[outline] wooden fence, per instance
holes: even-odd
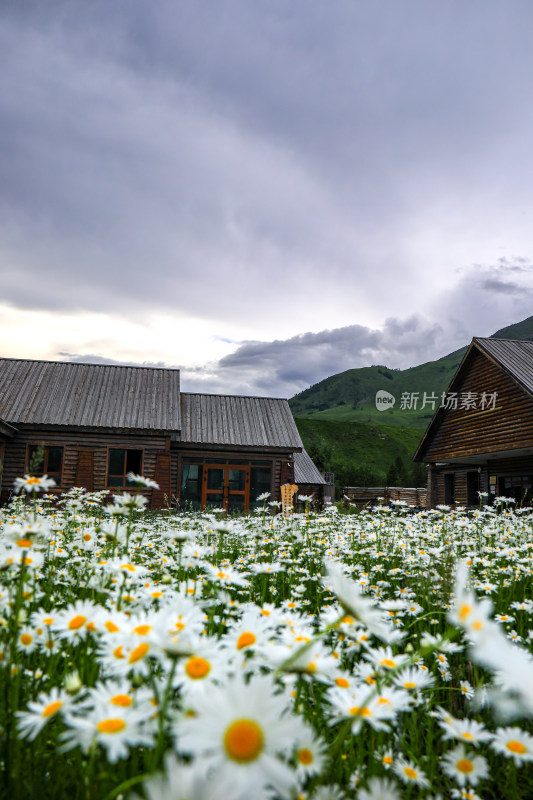
[[[377,505],[378,503],[387,504],[393,501],[400,501],[405,503],[409,506],[418,507],[426,507],[427,495],[426,488],[382,487],[346,487],[344,490],[344,501],[361,507]]]

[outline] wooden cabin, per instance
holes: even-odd
[[[0,457],[3,464],[0,487],[3,503],[10,496],[15,478],[27,473],[46,474],[55,479],[57,494],[79,485],[90,491],[107,490],[111,493],[131,488],[126,476],[131,471],[157,481],[161,490],[148,492],[151,508],[161,508],[172,502],[183,508],[198,509],[213,506],[232,511],[246,511],[255,506],[258,495],[269,491],[272,499],[280,500],[280,485],[295,480],[295,458],[305,451],[286,399],[190,393],[180,392],[180,374],[178,369],[99,365],[0,358]]]
[[[489,500],[495,496],[513,497],[517,504],[533,505],[533,342],[506,340],[494,338],[474,338],[429,425],[412,460],[426,463],[428,467],[427,498],[428,508],[440,505],[478,506],[480,492],[489,492]]]

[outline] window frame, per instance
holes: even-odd
[[[44,442],[27,442],[25,463],[26,467],[25,471],[28,475],[32,458],[31,449],[33,448],[37,449],[41,447],[44,449],[43,471],[35,471],[30,473],[36,477],[40,477],[46,475],[54,480],[58,486],[62,485],[64,467],[65,447],[63,444],[48,444]],[[49,452],[50,448],[61,450],[61,466],[59,471],[52,471],[48,470]]]
[[[128,452],[133,452],[140,453],[140,461],[139,474],[143,475],[144,455],[144,448],[120,447],[108,446],[107,451],[106,476],[106,488],[112,490],[135,490],[138,488],[136,484],[127,482],[126,474],[130,471],[127,466],[128,456]],[[123,475],[110,473],[110,459],[112,451],[124,451],[123,470]],[[109,478],[122,478],[122,484],[118,485],[110,485]]]

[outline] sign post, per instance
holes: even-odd
[[[288,517],[293,511],[293,498],[299,487],[295,484],[288,484],[288,483],[281,486],[282,510],[283,516]]]

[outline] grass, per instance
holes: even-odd
[[[59,502],[29,494],[1,511],[0,557],[1,771],[0,797],[16,800],[47,797],[75,800],[143,797],[158,800],[180,797],[274,798],[378,798],[373,780],[389,781],[389,798],[455,797],[464,781],[483,798],[531,798],[533,783],[533,700],[530,654],[533,513],[500,506],[472,512],[446,510],[414,514],[401,506],[345,515],[333,509],[290,516],[272,515],[267,503],[252,515],[145,513],[140,500],[126,496],[105,507],[101,496],[74,490]],[[477,722],[479,743],[462,733]],[[476,784],[477,759],[481,758],[487,773]],[[469,561],[469,578],[459,564]]]

